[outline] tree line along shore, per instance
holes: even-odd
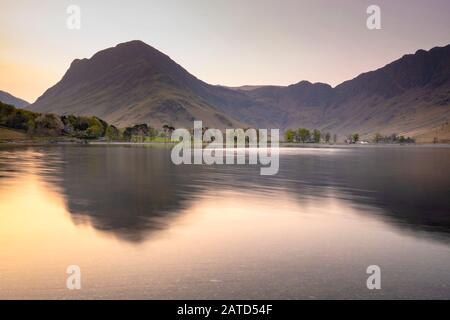
[[[349,144],[386,143],[392,144],[393,143],[415,143],[415,139],[401,135],[393,134],[387,135],[383,135],[379,133],[375,133],[371,139],[366,140],[362,140],[359,133],[353,133],[339,139],[338,135],[335,133],[333,134],[329,132],[322,132],[318,129],[310,130],[306,128],[299,128],[295,130],[287,129],[284,133],[284,142],[289,143],[318,143],[335,144],[340,141]]]
[[[68,141],[77,142],[100,141],[140,143],[162,142],[170,142],[170,137],[175,128],[169,125],[164,125],[160,130],[146,124],[138,124],[131,127],[119,128],[97,117],[66,115],[61,116],[49,113],[37,113],[0,102],[0,141]],[[414,143],[415,139],[394,134],[384,136],[376,132],[370,141],[360,139],[360,135],[356,133],[340,138],[336,133],[322,132],[318,129],[310,130],[306,128],[299,128],[295,130],[287,129],[284,133],[282,141],[289,144],[320,143],[330,144],[345,143],[349,144],[362,143]]]
[[[119,128],[97,117],[66,115],[60,116],[49,113],[38,113],[16,107],[0,102],[0,141],[71,141],[75,142],[90,141],[110,141],[133,142],[167,142],[170,135],[174,128],[165,124],[161,130],[152,127],[145,124],[139,124],[131,127]]]

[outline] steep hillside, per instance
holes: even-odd
[[[358,131],[364,138],[378,132],[385,134],[395,133],[412,136],[422,135],[436,127],[448,122],[450,114],[450,46],[433,48],[429,51],[420,50],[413,54],[409,54],[377,70],[365,73],[334,88],[326,84],[303,81],[289,86],[246,86],[235,88],[210,85],[196,78],[164,54],[140,41],[131,41],[99,52],[89,59],[75,60],[60,82],[45,92],[30,108],[37,111],[64,114],[95,115],[121,127],[145,122],[157,126],[168,124],[178,127],[190,127],[194,118],[203,120],[206,126],[219,128],[247,126],[284,129],[303,127],[320,129],[343,135]]]
[[[202,119],[207,126],[223,128],[229,126],[240,126],[241,122],[223,113],[213,106],[208,100],[221,104],[222,95],[209,92],[213,87],[206,84],[194,77],[164,54],[140,41],[132,41],[99,52],[90,59],[75,60],[60,82],[45,92],[30,108],[40,112],[52,112],[62,114],[95,115],[119,126],[124,126],[146,122],[158,127],[167,124],[178,126],[192,126],[193,119]],[[229,91],[236,95],[232,90],[218,89],[219,93],[225,94]]]
[[[22,108],[28,106],[29,104],[27,101],[23,100],[12,95],[6,92],[0,90],[0,102],[4,102],[2,103],[13,105],[19,108]]]

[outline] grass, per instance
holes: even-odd
[[[170,139],[171,138],[158,137],[154,137],[152,138],[148,137],[144,139],[144,142],[151,142],[164,143],[171,142]]]
[[[30,138],[26,133],[8,128],[0,127],[0,142],[14,141],[18,141],[29,140]]]
[[[78,141],[77,139],[60,136],[56,137],[52,136],[48,136],[28,135],[25,131],[21,130],[13,129],[0,126],[0,143],[16,142],[31,143],[35,144],[36,143],[46,143],[58,141],[63,142],[71,142]]]

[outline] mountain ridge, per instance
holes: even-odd
[[[24,100],[14,96],[7,92],[3,91],[0,90],[0,102],[2,102],[6,104],[13,105],[19,108],[23,108],[29,105],[29,103],[28,102]]]
[[[229,127],[274,127],[282,129],[301,127],[317,128],[347,134],[356,130],[364,135],[375,132],[423,134],[427,130],[448,121],[450,101],[450,45],[434,48],[428,51],[420,50],[413,54],[408,54],[376,70],[363,73],[334,87],[324,83],[313,83],[304,80],[288,86],[246,86],[233,88],[209,84],[197,78],[165,54],[139,40],[133,40],[98,52],[88,59],[75,59],[61,81],[49,89],[29,108],[37,111],[99,116],[114,124],[122,126],[145,122],[158,126],[166,123],[176,126],[191,127],[194,119],[203,120],[207,126],[220,128]]]

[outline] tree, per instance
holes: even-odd
[[[94,126],[90,126],[86,131],[86,137],[88,138],[95,139],[100,137],[102,136],[103,128],[97,125],[92,125]]]
[[[164,138],[166,142],[168,135],[168,133],[170,126],[166,124],[164,125],[163,126]]]
[[[109,125],[106,130],[105,135],[105,136],[109,141],[118,140],[120,137],[120,133],[118,129],[114,126],[113,125]]]
[[[59,117],[53,114],[42,114],[36,118],[35,123],[35,130],[37,134],[44,135],[57,136],[62,134],[64,128],[64,124],[63,123]]]
[[[154,138],[158,136],[158,130],[152,127],[149,127],[148,130],[148,136],[153,139]]]
[[[148,136],[149,132],[149,129],[147,124],[139,124],[132,127],[126,127],[123,134],[123,138],[127,141],[140,142],[144,141],[144,138]]]
[[[4,104],[0,102],[0,124],[8,127],[17,129],[26,130],[31,133],[34,131],[34,126],[35,120],[40,114],[29,111],[28,110],[18,109],[11,105]]]
[[[359,134],[357,133],[355,133],[351,136],[353,143],[357,143],[359,140]]]
[[[338,138],[337,134],[334,134],[333,137],[333,141],[335,144],[336,142],[337,144]]]
[[[100,137],[104,136],[106,130],[105,125],[107,126],[106,122],[105,122],[101,120],[96,117],[89,117],[91,118],[87,118],[88,128],[84,131],[85,138],[92,139],[96,139]]]
[[[320,143],[321,133],[318,129],[314,129],[313,133],[313,137],[314,143]]]
[[[167,142],[168,138],[169,140],[172,133],[175,129],[175,128],[169,125],[165,124],[163,127],[164,137]],[[209,128],[202,128],[203,132],[208,129]]]
[[[34,119],[29,119],[27,123],[27,133],[30,135],[34,134],[36,129],[36,123]]]
[[[377,143],[381,142],[383,138],[383,136],[379,133],[375,133],[374,138],[374,142]]]
[[[29,135],[36,134],[46,136],[51,136],[68,135],[84,139],[104,137],[108,124],[103,120],[96,117],[77,117],[72,115],[58,116],[54,114],[43,114],[32,112],[28,110],[18,109],[12,106],[4,104],[0,102],[0,125],[22,130],[26,130]]]
[[[309,141],[310,137],[310,131],[308,129],[304,128],[299,128],[298,131],[298,135],[301,141],[302,142],[304,143]]]
[[[65,115],[60,117],[64,125],[64,132],[67,134],[71,134],[69,135],[75,134],[76,131],[75,128],[77,121],[77,117],[76,117],[72,115],[65,116]]]
[[[331,135],[328,131],[325,135],[325,142],[328,143],[329,143],[331,138]]]
[[[169,126],[168,130],[169,136],[169,140],[171,140],[172,134],[175,130],[176,129],[172,126]]]
[[[95,122],[96,125],[99,125],[100,129],[101,127],[102,133],[101,131],[101,136],[105,136],[106,130],[108,127],[109,126],[107,122],[99,118],[94,116],[91,121]]]
[[[76,117],[75,119],[74,126],[74,130],[79,132],[83,132],[87,130],[88,129],[90,125],[89,120],[87,117]]]
[[[290,129],[288,129],[287,131],[286,129],[284,136],[285,142],[289,142],[290,143],[294,142],[295,136],[295,131],[294,131]]]
[[[398,138],[396,133],[394,133],[389,137],[389,141],[393,143],[397,142]]]
[[[15,113],[15,107],[10,105],[4,104],[0,102],[0,124],[2,125],[9,126],[8,123],[10,119],[10,116]]]

